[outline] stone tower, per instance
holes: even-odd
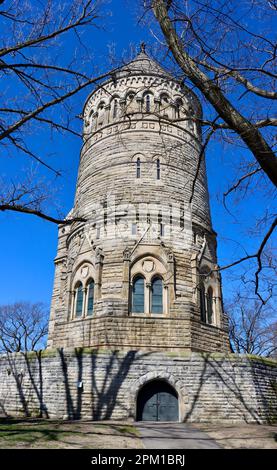
[[[77,217],[84,220],[59,228],[58,247],[49,331],[48,347],[86,347],[117,350],[181,351],[228,352],[229,346],[227,322],[222,307],[221,284],[216,262],[216,235],[211,226],[205,164],[201,149],[201,130],[197,120],[201,117],[201,105],[193,92],[173,78],[148,56],[143,47],[134,60],[114,73],[89,96],[84,107],[84,134],[74,206],[68,217]]]
[[[222,309],[221,284],[216,262],[216,236],[211,225],[204,155],[202,150],[200,129],[201,107],[194,93],[174,79],[147,55],[143,48],[135,59],[114,73],[89,96],[84,108],[84,134],[74,206],[68,217],[76,221],[72,224],[60,227],[50,322],[48,347],[53,349],[30,355],[0,356],[0,407],[6,415],[38,414],[56,419],[131,420],[147,421],[214,422],[224,421],[271,422],[276,416],[276,362],[258,358],[229,354],[228,324]]]

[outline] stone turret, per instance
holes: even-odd
[[[86,220],[59,228],[59,238],[49,331],[49,346],[60,347],[72,346],[128,350],[181,351],[229,351],[229,345],[226,319],[223,312],[220,277],[217,270],[216,247],[216,236],[211,224],[205,164],[201,143],[201,105],[193,92],[176,80],[147,55],[143,45],[140,52],[133,61],[124,66],[92,92],[84,106],[84,130],[75,200],[70,217],[80,217]]]

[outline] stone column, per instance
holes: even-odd
[[[197,253],[193,253],[191,258],[192,282],[193,291],[192,296],[192,300],[196,305],[198,302],[198,282],[199,284],[198,277],[198,255]]]
[[[94,297],[95,301],[96,301],[100,300],[101,296],[102,275],[103,264],[104,260],[104,256],[102,250],[99,246],[96,250],[95,257],[95,284]]]
[[[169,251],[167,253],[168,274],[168,280],[166,283],[166,285],[168,289],[168,301],[167,299],[168,305],[168,311],[170,314],[170,307],[174,301],[175,299],[175,288],[174,284],[175,270],[174,264],[175,264],[173,252]]]
[[[122,299],[127,301],[129,306],[128,311],[130,311],[130,298],[129,300],[130,294],[130,259],[131,253],[129,248],[128,247],[124,250],[123,255],[123,270],[122,291]]]

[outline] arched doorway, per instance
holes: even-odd
[[[179,421],[179,414],[178,395],[174,388],[165,381],[161,380],[153,380],[144,385],[138,393],[137,402],[137,420],[140,421]]]

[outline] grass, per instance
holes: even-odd
[[[115,422],[107,423],[101,422],[101,423],[82,421],[62,421],[38,419],[0,419],[0,448],[92,448],[137,448],[141,447],[138,430],[133,426],[128,424]]]
[[[140,434],[137,428],[134,428],[136,427],[125,425],[127,426],[122,426],[118,427],[118,431],[119,431],[124,434],[126,434],[133,435],[138,437]]]

